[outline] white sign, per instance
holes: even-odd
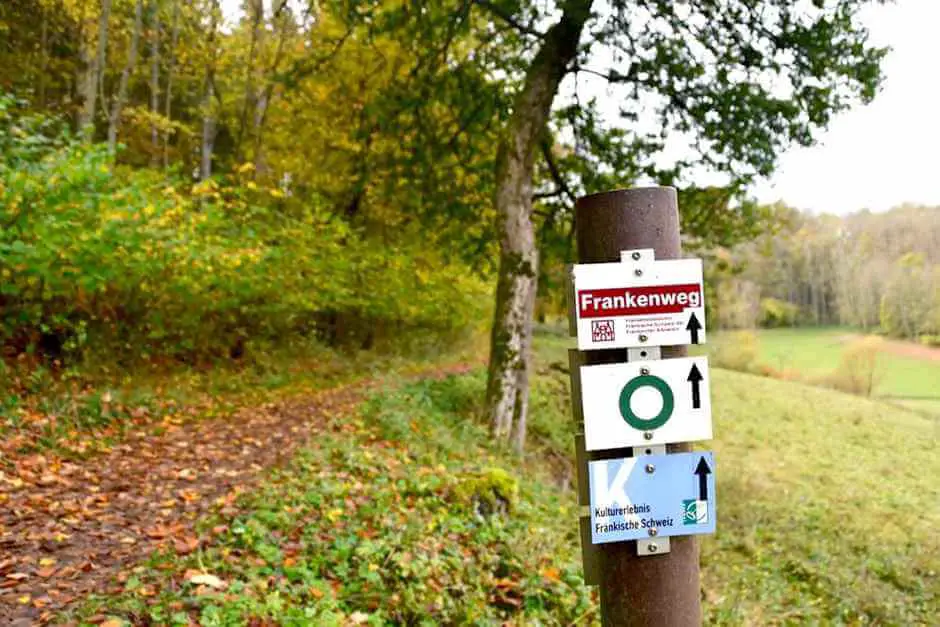
[[[652,251],[633,251],[636,260],[625,253],[626,260],[618,263],[580,264],[573,266],[572,273],[575,321],[579,349],[585,350],[645,346],[663,346],[705,343],[705,322],[702,260],[698,259],[652,260]]]
[[[587,366],[580,367],[581,396],[584,420],[586,450],[591,451],[627,447],[707,440],[712,438],[712,424],[709,388],[710,378],[707,357],[695,357]]]

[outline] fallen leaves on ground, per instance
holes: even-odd
[[[137,428],[105,452],[80,460],[61,459],[50,453],[4,457],[0,479],[0,624],[21,626],[46,623],[61,610],[88,593],[114,590],[122,572],[157,549],[171,549],[183,554],[195,551],[203,540],[193,529],[198,518],[211,510],[233,511],[237,495],[254,486],[265,470],[284,461],[324,424],[326,417],[347,413],[376,382],[369,382],[325,391],[298,399],[243,409],[224,419],[159,424],[163,432],[158,436],[152,428]],[[439,370],[440,374],[466,371],[467,365]],[[214,583],[201,583],[212,589]]]

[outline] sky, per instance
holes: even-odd
[[[940,22],[940,0],[897,0],[889,5],[868,5],[862,12],[863,21],[870,31],[873,44],[892,48],[883,63],[884,80],[881,91],[872,103],[840,113],[818,137],[818,144],[809,148],[792,148],[781,156],[778,169],[770,179],[757,182],[750,191],[761,202],[783,201],[792,206],[809,211],[843,214],[863,209],[883,211],[904,203],[940,205],[940,101],[940,36],[936,33]],[[238,12],[241,0],[221,0],[228,18],[233,18]]]
[[[880,212],[905,202],[940,205],[940,46],[940,0],[899,0],[895,5],[866,7],[862,18],[871,31],[872,43],[893,48],[882,64],[885,78],[881,92],[872,103],[840,114],[820,136],[819,145],[809,148],[794,148],[783,154],[777,173],[751,190],[763,202],[782,200],[791,206],[816,212],[846,213],[865,208]]]

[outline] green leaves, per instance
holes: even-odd
[[[319,197],[286,198],[279,188],[265,188],[250,180],[209,181],[193,186],[152,172],[116,166],[105,148],[65,142],[60,147],[53,141],[39,154],[11,163],[0,162],[0,223],[9,226],[0,233],[0,342],[15,355],[35,348],[49,337],[74,362],[92,349],[129,362],[166,357],[195,361],[227,357],[249,340],[262,341],[316,335],[333,344],[373,344],[414,329],[424,329],[428,339],[456,335],[482,318],[488,288],[462,264],[446,260],[431,246],[424,245],[421,225],[401,229],[400,243],[389,249],[386,238],[369,238],[333,214]]]

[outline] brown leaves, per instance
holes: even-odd
[[[181,555],[192,554],[205,541],[193,529],[194,521],[207,511],[238,512],[237,494],[250,488],[263,470],[288,457],[321,424],[326,415],[345,412],[353,406],[364,385],[319,393],[284,404],[241,410],[235,419],[190,421],[137,409],[129,413],[112,402],[111,410],[141,421],[109,450],[99,432],[95,437],[75,432],[69,435],[70,449],[83,451],[90,456],[77,462],[48,454],[23,456],[9,446],[29,444],[17,435],[0,442],[4,466],[0,467],[0,626],[18,620],[26,624],[41,624],[68,604],[90,592],[112,590],[114,578],[128,566],[146,558],[155,548],[172,549]],[[192,581],[199,591],[210,593],[226,582],[217,578]],[[220,525],[211,530],[212,536],[228,533],[227,526]],[[109,625],[107,616],[102,616],[99,624]],[[38,422],[47,418],[39,415],[30,417]],[[212,577],[211,573],[190,573]]]
[[[197,549],[200,543],[199,538],[193,536],[191,537],[184,537],[175,539],[173,545],[175,550],[178,555],[188,555]]]

